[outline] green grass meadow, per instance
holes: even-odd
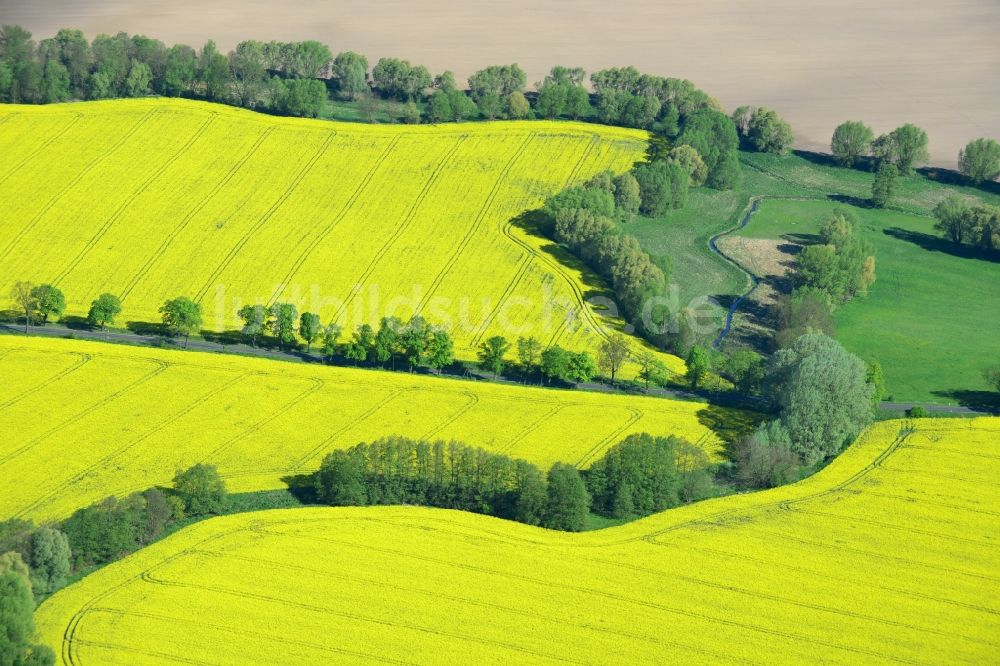
[[[858,298],[836,311],[837,337],[848,349],[867,359],[878,359],[884,366],[890,397],[895,401],[982,405],[994,400],[982,375],[983,367],[1000,364],[1000,257],[957,248],[937,236],[931,212],[935,204],[951,191],[995,205],[1000,204],[1000,187],[993,183],[978,189],[956,182],[953,172],[928,169],[899,179],[890,209],[878,210],[867,207],[873,175],[868,170],[839,168],[822,155],[800,153],[783,156],[741,152],[743,178],[737,190],[721,192],[705,188],[692,189],[687,207],[658,218],[639,218],[626,224],[626,230],[637,237],[647,251],[672,257],[674,282],[679,285],[684,301],[699,297],[735,295],[746,289],[746,277],[708,249],[708,238],[736,225],[752,196],[766,199],[741,234],[747,237],[778,238],[817,233],[820,224],[838,208],[847,209],[859,219],[863,233],[875,249],[877,282],[868,296]]]

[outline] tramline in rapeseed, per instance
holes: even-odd
[[[515,218],[541,204],[546,196],[605,169],[622,172],[644,156],[647,134],[641,131],[565,122],[476,123],[439,126],[376,126],[268,117],[226,107],[180,100],[121,100],[109,102],[0,109],[0,150],[13,168],[0,173],[0,196],[10,203],[0,233],[0,289],[6,291],[17,280],[56,284],[67,295],[67,315],[84,316],[92,300],[105,291],[123,297],[121,321],[156,322],[164,300],[185,295],[201,303],[209,331],[238,328],[236,312],[243,304],[289,301],[347,329],[391,315],[406,319],[416,312],[451,331],[460,357],[471,358],[476,342],[490,335],[528,336],[576,350],[594,350],[614,316],[603,322],[583,301],[595,290],[593,277],[554,259],[545,248],[549,243],[520,229]]]
[[[468,513],[409,507],[295,509],[238,515],[203,522],[87,577],[44,603],[37,616],[42,636],[66,664],[158,663],[175,658],[217,664],[402,662],[471,663],[711,663],[775,663],[988,663],[1000,648],[1000,601],[995,593],[1000,557],[996,545],[1000,419],[915,421],[877,423],[832,464],[807,481],[766,492],[727,497],[665,512],[618,528],[581,534],[558,533]]]
[[[200,462],[216,464],[233,491],[283,488],[282,476],[315,470],[326,452],[392,434],[428,439],[457,440],[534,462],[544,468],[559,460],[583,466],[631,432],[674,433],[700,445],[714,458],[723,444],[709,425],[719,420],[751,427],[753,416],[701,403],[576,391],[560,391],[387,372],[284,363],[244,357],[107,345],[101,343],[1,336],[0,345],[0,431],[9,434],[0,444],[0,520],[17,515],[42,520],[61,518],[110,494],[121,495],[169,482],[176,471]]]

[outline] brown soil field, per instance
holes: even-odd
[[[302,0],[292,3],[251,0],[0,0],[0,22],[21,24],[42,38],[62,27],[78,27],[90,36],[122,30],[198,46],[210,37],[226,50],[242,39],[322,40],[335,51],[356,50],[374,59],[393,55],[426,65],[435,72],[451,68],[460,78],[487,64],[517,61],[528,73],[530,83],[541,79],[552,64],[581,66],[589,70],[631,64],[651,73],[691,79],[730,109],[745,103],[775,108],[793,124],[799,148],[826,149],[832,129],[844,119],[862,119],[880,133],[909,121],[928,130],[933,164],[954,166],[958,149],[973,137],[990,136],[1000,139],[1000,38],[1000,3],[995,0],[841,0],[833,4],[798,0],[650,0],[529,2],[525,0],[492,3],[437,0]]]

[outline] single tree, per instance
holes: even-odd
[[[338,450],[330,453],[324,458],[319,469],[314,478],[316,494],[319,499],[333,506],[365,506],[368,502],[365,484],[363,463],[360,457],[353,451]]]
[[[770,358],[768,384],[781,409],[781,422],[788,433],[792,450],[798,454],[804,464],[813,465],[838,452],[858,434],[871,421],[874,387],[868,380],[868,367],[861,359],[845,350],[838,342],[822,334],[809,333],[796,340],[790,347],[778,351]]]
[[[352,52],[344,52],[337,55],[332,64],[333,77],[337,80],[338,90],[342,96],[353,100],[357,99],[358,95],[369,90],[367,79],[368,60],[365,56]]]
[[[697,345],[692,347],[686,360],[687,367],[686,378],[692,388],[698,388],[707,376],[711,367],[711,361],[707,350]]]
[[[381,320],[379,328],[374,337],[373,346],[368,357],[383,365],[389,361],[393,370],[396,356],[399,351],[399,342],[402,325],[397,317],[385,317]]]
[[[511,119],[523,119],[528,118],[531,112],[530,104],[524,95],[521,91],[513,91],[505,100],[505,104],[507,116]]]
[[[1000,143],[992,139],[986,138],[979,138],[968,143],[959,153],[958,162],[959,170],[977,185],[985,181],[995,180],[1000,174]]]
[[[627,361],[629,354],[629,347],[628,342],[623,335],[616,333],[611,335],[602,341],[598,349],[598,366],[604,371],[609,373],[612,384],[616,381],[617,375],[623,365]]]
[[[637,363],[639,366],[638,378],[644,382],[647,393],[651,384],[658,386],[663,386],[669,380],[669,372],[665,364],[661,361],[650,350],[644,350],[637,356]]]
[[[966,236],[971,230],[969,226],[971,208],[967,200],[955,193],[950,193],[936,205],[933,212],[938,221],[935,225],[935,229],[941,232],[953,242],[961,244],[966,240]]]
[[[319,315],[311,312],[303,312],[300,317],[299,322],[299,334],[307,344],[306,352],[310,354],[312,344],[323,336],[324,330]]]
[[[675,147],[668,153],[667,160],[675,163],[682,167],[689,175],[690,179],[690,185],[693,187],[699,187],[705,184],[708,174],[708,168],[694,147],[687,145],[681,145]]]
[[[509,342],[502,336],[493,336],[481,343],[478,352],[478,356],[480,364],[483,368],[493,373],[495,378],[503,371],[505,364],[505,356],[510,348]]]
[[[641,203],[640,185],[632,173],[627,172],[615,178],[613,186],[615,203],[619,211],[629,216],[638,214]]]
[[[745,137],[758,152],[768,152],[776,154],[784,154],[788,150],[794,138],[790,125],[778,116],[775,111],[761,107],[753,110],[746,129]]]
[[[563,463],[555,463],[548,472],[547,499],[543,525],[548,528],[569,531],[580,531],[584,529],[589,511],[590,497],[578,470],[571,465]]]
[[[183,335],[185,339],[185,348],[187,348],[188,341],[191,334],[198,331],[202,324],[202,317],[201,306],[187,297],[179,297],[166,301],[159,311],[162,316],[162,320],[169,334],[173,336]]]
[[[526,379],[534,372],[540,359],[541,351],[541,344],[535,337],[519,337],[517,344],[517,353],[519,362]]]
[[[451,336],[446,330],[439,328],[432,328],[427,344],[424,361],[428,367],[438,372],[450,365],[454,362],[454,345]]]
[[[780,421],[771,421],[760,426],[753,434],[738,441],[734,447],[733,460],[736,466],[736,477],[741,483],[754,488],[769,488],[795,481],[799,477],[800,460],[798,455],[792,451],[789,434]]]
[[[25,327],[25,333],[28,333],[34,317],[37,307],[37,301],[35,295],[35,285],[27,281],[17,281],[11,290],[11,297],[15,305],[16,309],[24,315]]]
[[[896,166],[901,174],[910,174],[914,167],[925,162],[929,159],[928,144],[928,137],[924,130],[912,124],[908,123],[893,130],[890,134]]]
[[[765,375],[764,359],[760,354],[750,349],[738,349],[725,358],[723,365],[723,371],[725,375],[734,385],[739,392],[745,395],[751,395],[757,393]]]
[[[66,585],[71,569],[71,553],[69,543],[65,534],[50,526],[41,526],[31,537],[31,555],[30,559],[32,588],[36,594],[49,594]]]
[[[327,362],[331,362],[335,357],[339,350],[339,346],[338,341],[342,331],[341,327],[335,323],[331,323],[322,329],[322,334],[323,342],[321,351],[324,358]]]
[[[34,301],[37,312],[43,323],[47,323],[50,316],[58,318],[65,309],[65,299],[61,290],[54,286],[49,284],[44,284],[36,286],[32,290],[32,297]]]
[[[833,134],[831,142],[831,151],[841,164],[846,167],[851,167],[856,163],[857,159],[868,154],[874,137],[872,129],[860,121],[846,121],[837,127]]]
[[[355,361],[355,365],[359,362],[364,362],[368,360],[374,360],[375,337],[375,333],[371,326],[367,324],[359,325],[352,337],[352,341],[345,346],[345,357],[349,360]]]
[[[51,666],[54,662],[54,654],[49,647],[31,643],[35,630],[32,614],[35,606],[30,583],[20,572],[11,569],[0,573],[0,663],[16,666]]]
[[[518,459],[515,463],[515,474],[516,498],[513,517],[517,521],[531,525],[540,525],[544,519],[547,503],[547,492],[546,481],[539,469],[532,464]]]
[[[550,382],[554,379],[558,379],[565,382],[569,372],[569,353],[557,345],[555,345],[546,349],[540,354],[540,374]]]
[[[598,369],[595,361],[592,355],[587,351],[575,353],[568,352],[568,358],[567,379],[577,383],[584,382],[589,382],[597,373]]]
[[[294,343],[295,337],[295,324],[298,317],[297,309],[294,304],[288,303],[276,303],[269,307],[270,318],[268,325],[272,333],[278,341],[279,349],[284,349],[285,345]]]
[[[116,296],[110,293],[103,293],[96,299],[92,303],[87,317],[89,326],[98,327],[106,331],[109,324],[113,324],[116,317],[122,312],[122,307],[120,299]]]
[[[226,507],[226,487],[215,466],[199,463],[184,471],[178,472],[174,478],[174,493],[184,504],[185,512],[189,515],[220,514]]]
[[[411,371],[425,362],[431,334],[431,328],[423,317],[415,314],[400,332],[399,345]]]
[[[240,308],[236,315],[243,321],[242,335],[250,340],[251,346],[256,347],[258,338],[264,331],[267,325],[268,311],[264,305],[260,304],[250,305],[249,304]]]
[[[876,410],[886,394],[886,386],[884,372],[880,362],[876,360],[871,362],[867,365],[867,370],[866,381],[872,388],[872,408]]]
[[[878,208],[886,208],[890,203],[898,170],[895,165],[886,161],[884,161],[878,166],[872,186],[871,195],[872,205]]]

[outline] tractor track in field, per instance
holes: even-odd
[[[454,267],[466,248],[482,225],[502,186],[506,181],[514,165],[524,153],[529,145],[538,134],[531,131],[515,151],[498,175],[478,214],[453,252],[445,261],[441,269],[432,281],[428,290],[415,309],[415,314],[419,314],[434,296],[441,284]]]
[[[100,163],[118,150],[148,122],[158,112],[155,108],[145,114],[128,130],[124,133],[108,148],[89,162],[68,181],[14,236],[0,253],[0,262],[6,261],[9,255],[24,236],[30,232],[40,221],[61,199],[65,194],[71,190]]]
[[[506,455],[515,448],[517,444],[523,440],[542,425],[553,417],[559,412],[566,407],[571,406],[570,404],[557,404],[534,421],[529,424],[519,433],[503,446],[497,449],[498,453]]]
[[[740,507],[724,510],[690,520],[681,522],[625,541],[643,540],[658,545],[657,538],[668,533],[697,524],[707,523],[716,519],[748,513],[752,513],[775,508],[787,508],[794,504],[827,496],[838,492],[863,478],[876,469],[902,446],[913,432],[904,428],[887,448],[880,452],[878,456],[870,463],[844,481],[818,491],[788,500],[779,500],[750,507]]]
[[[417,390],[412,388],[406,387],[395,390],[372,405],[366,410],[330,434],[317,445],[293,461],[283,469],[260,470],[264,472],[292,472],[302,469],[304,464],[320,453],[340,436],[358,424],[368,419],[400,395]]]
[[[18,162],[0,178],[0,186],[4,183],[35,157],[68,132],[84,118],[83,114],[75,113],[73,119],[63,128],[43,142],[36,148]],[[4,118],[4,122],[18,114],[10,114]]]
[[[626,422],[601,440],[581,458],[577,462],[574,466],[581,468],[611,443],[615,441],[628,429],[643,419],[645,415],[643,411],[632,407],[627,408],[631,415]]]
[[[56,432],[76,422],[88,414],[125,395],[137,387],[151,380],[168,369],[170,365],[161,361],[149,359],[144,360],[154,366],[153,371],[146,374],[113,392],[88,405],[79,411],[12,451],[5,453],[0,459],[0,468],[11,460],[32,448]]]
[[[286,413],[290,407],[309,397],[327,385],[322,379],[313,378],[307,388],[280,405],[276,410],[266,415],[249,425],[214,449],[194,464],[203,463],[211,460],[241,440],[255,433],[263,427]]]
[[[437,591],[432,591],[409,586],[390,583],[379,579],[333,573],[329,571],[275,560],[203,550],[191,549],[191,553],[237,560],[250,563],[258,563],[278,569],[283,569],[339,579],[348,583],[358,581],[376,586],[389,588],[406,593],[416,593],[444,601],[491,609],[537,621],[543,621],[566,627],[595,631],[622,638],[641,641],[657,645],[697,651],[703,654],[714,654],[688,645],[656,636],[569,621],[546,614],[515,607]],[[754,662],[744,661],[749,664]]]
[[[106,464],[182,418],[208,400],[223,392],[238,383],[258,373],[248,372],[236,376],[219,386],[212,389],[173,413],[162,421],[155,427],[145,431],[135,439],[123,446],[114,450],[94,463],[76,472],[74,476],[62,482],[50,491],[16,513],[14,517],[20,517],[57,497],[65,488],[83,479],[96,469]]]
[[[297,536],[303,539],[342,546],[361,548],[374,552],[426,562],[436,567],[444,566],[484,574],[493,578],[507,578],[555,589],[606,598],[624,605],[641,607],[723,626],[735,627],[769,636],[784,638],[900,663],[914,664],[918,662],[859,647],[845,645],[824,639],[812,637],[796,631],[774,629],[754,622],[728,617],[716,616],[708,613],[636,598],[583,585],[557,582],[544,577],[499,570],[466,562],[462,562],[391,548],[358,543],[333,537],[307,534]],[[254,530],[267,534],[283,534],[266,528]]]
[[[375,175],[405,135],[401,133],[392,139],[373,164],[351,196],[341,209],[323,229],[320,233],[316,235],[294,262],[285,277],[281,282],[269,301],[268,306],[273,305],[280,296],[281,292],[286,288],[313,252],[333,230],[349,213],[373,180]]]
[[[0,410],[5,409],[30,396],[46,388],[55,382],[60,380],[71,374],[93,360],[93,356],[89,354],[77,352],[70,352],[69,355],[78,357],[78,361],[43,382],[16,395],[8,399],[0,404]]]
[[[392,628],[403,628],[422,633],[516,651],[536,657],[540,656],[559,661],[576,664],[587,664],[570,658],[553,655],[544,655],[516,644],[439,629],[433,629],[416,623],[392,620],[346,611],[340,608],[293,600],[277,596],[244,590],[237,590],[218,585],[211,585],[189,582],[182,582],[157,576],[154,571],[161,568],[171,557],[148,568],[137,577],[148,584],[197,590],[236,597],[238,599],[253,599],[290,608],[295,608],[327,616],[332,615],[351,620],[386,626]],[[189,547],[175,554],[179,556],[195,553],[195,548]],[[266,529],[254,530],[267,535]]]
[[[88,613],[103,613],[121,618],[136,617],[161,621],[172,624],[194,624],[201,628],[210,628],[225,633],[240,635],[258,640],[262,639],[276,643],[294,645],[329,653],[345,655],[369,661],[373,660],[391,664],[416,665],[420,663],[399,660],[337,647],[324,643],[320,643],[291,638],[286,634],[277,636],[243,627],[239,627],[206,621],[203,617],[178,617],[160,613],[143,612],[132,610],[125,611],[109,607],[97,607],[89,609]],[[190,553],[218,554],[213,551],[191,550]],[[76,643],[87,646],[91,641],[76,639]],[[165,653],[157,652],[155,656],[163,655],[172,660],[178,659]],[[192,663],[212,666],[213,662],[192,661]],[[123,646],[124,651],[134,651],[133,647]],[[233,559],[242,559],[234,555]],[[116,650],[119,646],[113,646]]]
[[[129,279],[122,293],[121,302],[124,303],[132,291],[154,265],[166,252],[175,239],[187,226],[194,217],[204,209],[258,151],[260,147],[273,131],[275,127],[269,127],[264,130],[246,153],[232,166],[221,180],[213,187],[211,191],[198,202],[165,237],[156,251],[150,254],[144,263],[133,277]]]
[[[469,399],[469,402],[458,409],[455,413],[421,436],[421,440],[429,440],[433,437],[456,421],[478,404],[480,399],[478,394],[468,391],[461,392]]]
[[[218,114],[212,112],[187,141],[149,176],[143,181],[141,185],[124,200],[84,246],[73,260],[59,272],[53,280],[56,285],[69,275],[76,268],[101,240],[116,222],[121,218],[132,203],[140,196],[191,148],[208,129]]]
[[[478,345],[484,335],[527,273],[530,266],[536,258],[541,260],[570,286],[578,300],[578,305],[586,307],[582,292],[578,289],[570,276],[566,274],[560,263],[555,267],[547,256],[513,234],[512,229],[515,220],[511,219],[500,225],[501,231],[514,245],[520,248],[525,254],[518,268],[506,286],[497,303],[478,329],[470,344],[474,347]],[[563,190],[574,182],[590,154],[599,142],[599,136],[594,134],[563,185]],[[565,323],[565,318],[550,339],[550,343],[558,338]],[[588,321],[597,328],[598,334],[607,337],[600,325],[588,317]]]
[[[354,299],[377,268],[382,259],[394,244],[410,226],[426,197],[432,189],[455,154],[468,138],[469,134],[461,134],[450,149],[445,154],[435,168],[412,203],[401,223],[395,228],[369,263],[334,316],[333,321],[338,322],[343,318]]]
[[[283,192],[268,209],[233,246],[196,294],[193,301],[200,303],[215,281],[220,277],[243,248],[253,237],[274,215],[291,196],[322,156],[326,153],[338,133],[334,130],[328,132],[328,136],[310,158],[295,175],[290,183]]]

